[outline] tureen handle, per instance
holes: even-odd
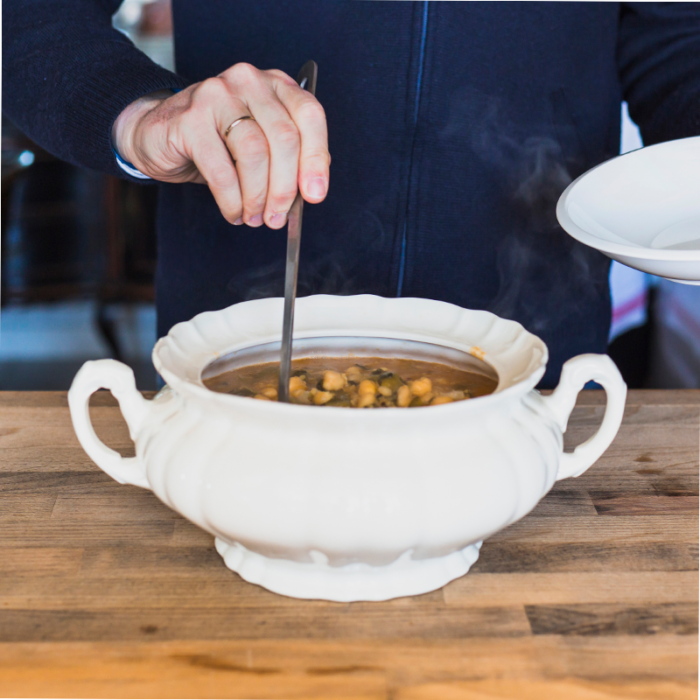
[[[109,389],[118,401],[121,410],[129,429],[130,436],[134,439],[139,432],[148,411],[149,404],[136,389],[134,374],[131,368],[120,362],[110,359],[85,362],[75,377],[68,393],[68,399],[73,425],[79,441],[89,456],[97,465],[118,482],[130,484],[151,489],[139,457],[125,458],[101,442],[95,432],[89,416],[89,400],[91,395],[100,388]]]
[[[579,476],[597,461],[616,436],[622,421],[627,391],[627,387],[618,369],[612,359],[606,355],[584,354],[568,360],[563,366],[560,383],[551,395],[543,398],[553,413],[562,432],[566,431],[568,421],[578,394],[588,381],[593,380],[602,385],[607,395],[607,404],[601,426],[593,436],[575,448],[574,453],[562,453],[560,460],[560,464],[556,479]]]

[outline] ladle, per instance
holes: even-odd
[[[278,396],[278,401],[289,402],[289,386],[291,371],[292,341],[295,299],[296,295],[303,208],[303,199],[300,190],[296,196],[288,215],[287,254],[286,258],[283,325]],[[308,61],[301,69],[297,77],[297,81],[301,88],[306,90],[315,95],[318,65],[313,61]]]

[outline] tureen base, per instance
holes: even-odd
[[[247,549],[239,543],[230,544],[216,537],[215,544],[227,567],[240,575],[244,580],[261,586],[276,593],[296,598],[329,600],[340,602],[363,601],[380,601],[399,597],[416,595],[435,590],[466,573],[478,558],[482,540],[446,556],[420,560],[412,559],[410,549],[389,565],[379,566],[357,563],[339,567],[330,565],[324,561],[327,557],[319,552],[311,552],[314,563],[304,563],[283,559],[267,557]]]

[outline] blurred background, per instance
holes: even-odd
[[[156,254],[155,218],[157,187],[143,186],[69,165],[42,150],[2,116],[2,220],[0,340],[0,390],[67,390],[76,372],[85,360],[110,357],[126,362],[134,369],[139,389],[156,389],[156,375],[149,356],[156,340],[154,297],[154,278]],[[126,33],[143,52],[160,64],[173,70],[172,26],[169,0],[125,0],[113,20],[115,26]]]
[[[46,153],[3,117],[2,122],[2,163],[0,361],[0,390],[66,390],[84,360],[110,357],[124,361],[134,369],[139,389],[156,389],[156,375],[149,356],[156,340],[154,299],[156,186],[143,186],[71,166]],[[700,288],[666,282],[614,263],[611,272],[613,315],[609,351],[631,388],[700,388]],[[173,51],[170,0],[125,0],[114,19],[115,26],[129,35],[136,45],[156,62],[173,70]],[[642,147],[640,135],[623,104],[621,153]]]

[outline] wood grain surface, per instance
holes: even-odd
[[[64,393],[0,393],[0,697],[343,698],[394,700],[610,700],[696,700],[698,693],[698,494],[700,435],[700,391],[631,391],[619,436],[603,457],[581,477],[560,482],[527,517],[486,541],[470,573],[433,593],[386,602],[346,604],[288,599],[247,583],[225,568],[209,536],[169,509],[147,491],[115,483],[93,464],[74,438]],[[102,391],[93,397],[91,413],[99,437],[124,455],[134,452],[113,397]],[[582,392],[565,439],[571,447],[595,432],[604,408],[603,392]]]

